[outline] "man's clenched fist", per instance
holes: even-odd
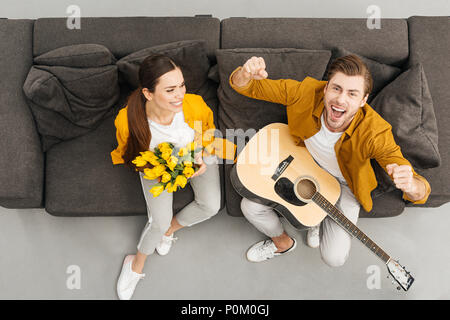
[[[414,178],[411,166],[407,165],[399,165],[394,163],[386,165],[387,172],[391,176],[396,187],[406,193],[408,197],[414,200],[419,200],[424,197],[426,192],[426,188],[423,182],[419,180]]]
[[[252,57],[246,61],[238,73],[237,71],[233,76],[231,80],[233,84],[239,87],[243,87],[249,83],[249,81],[253,79],[258,80],[266,79],[268,77],[268,73],[265,71],[266,67],[264,59],[261,57]]]

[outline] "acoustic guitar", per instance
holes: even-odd
[[[270,206],[287,219],[289,223],[298,229],[303,229],[307,226],[315,226],[328,216],[344,229],[353,237],[357,239],[368,248],[385,263],[391,275],[401,288],[407,291],[415,280],[398,261],[393,259],[343,214],[335,205],[340,196],[340,185],[336,178],[323,169],[318,165],[305,147],[296,145],[287,125],[282,123],[272,123],[259,130],[249,141],[238,155],[237,160],[231,171],[231,181],[234,188],[241,196],[262,204]]]

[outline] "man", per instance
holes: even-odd
[[[356,55],[351,55],[335,59],[328,69],[328,81],[319,81],[308,76],[301,82],[289,79],[269,80],[264,59],[260,57],[252,57],[242,67],[238,67],[230,76],[230,84],[235,91],[248,97],[286,105],[290,131],[297,143],[305,146],[319,165],[337,178],[341,185],[341,194],[336,205],[350,221],[356,224],[361,204],[366,211],[371,211],[373,205],[370,193],[376,186],[377,182],[369,159],[374,159],[383,167],[393,180],[397,188],[402,190],[404,199],[417,204],[425,203],[431,191],[429,183],[415,172],[408,160],[404,158],[392,135],[392,127],[375,112],[366,102],[372,88],[372,79],[367,67]],[[259,262],[293,251],[296,246],[296,240],[288,236],[284,230],[279,218],[272,208],[243,198],[241,208],[246,218],[259,230],[271,238],[254,244],[247,252],[247,259],[253,262]],[[320,247],[322,259],[330,266],[342,266],[350,254],[351,236],[330,218],[326,217],[321,224],[321,237],[319,233],[319,225],[308,230],[307,242],[310,247]]]

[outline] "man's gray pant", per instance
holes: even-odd
[[[333,267],[342,266],[348,258],[351,245],[351,236],[341,227],[328,216],[321,222],[320,239],[320,250],[322,258],[326,264]],[[271,207],[257,203],[243,197],[241,204],[241,209],[248,221],[256,227],[261,232],[270,238],[280,236],[284,231],[282,224],[279,217]],[[359,215],[360,205],[347,185],[341,184],[341,194],[335,206],[351,221],[356,224]]]
[[[220,179],[217,158],[213,157],[208,157],[203,159],[207,165],[207,169],[204,173],[189,180],[195,196],[194,200],[177,214],[176,218],[180,225],[185,226],[190,226],[203,221],[217,214],[220,208],[221,198]],[[173,193],[169,193],[164,190],[156,199],[149,191],[153,185],[157,183],[157,180],[149,180],[143,178],[144,174],[139,171],[142,186],[147,206],[147,211],[149,219],[142,232],[137,248],[142,253],[148,255],[152,254],[165,233],[169,229],[173,215],[172,207],[173,197]]]

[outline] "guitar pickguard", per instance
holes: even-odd
[[[294,184],[287,178],[285,177],[281,177],[283,178],[278,179],[274,186],[275,192],[284,200],[293,205],[299,206],[303,206],[307,204],[299,199],[296,195],[294,191]]]

